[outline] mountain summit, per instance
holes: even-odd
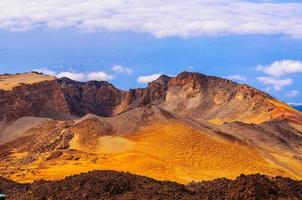
[[[175,77],[163,76],[149,83],[146,88],[131,89],[127,91],[118,89],[108,82],[100,81],[79,82],[66,78],[57,78],[37,73],[31,73],[0,76],[0,169],[2,176],[21,182],[29,182],[41,178],[51,180],[96,169],[106,169],[129,172],[162,180],[171,180],[183,183],[201,180],[208,180],[221,177],[234,178],[242,173],[247,174],[260,173],[272,176],[278,175],[294,178],[302,178],[302,113],[261,91],[244,84],[239,84],[222,78],[190,72],[183,72]]]

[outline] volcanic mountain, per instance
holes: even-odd
[[[190,72],[183,72],[175,77],[162,76],[152,82],[145,88],[131,89],[127,91],[118,89],[108,82],[100,81],[79,82],[66,78],[58,78],[33,72],[31,73],[0,76],[0,174],[5,178],[24,183],[39,179],[58,180],[67,176],[98,169],[107,170],[125,171],[161,180],[167,180],[186,183],[223,177],[233,179],[242,174],[260,173],[270,176],[282,176],[297,179],[302,179],[302,113],[286,104],[252,87],[221,78]]]

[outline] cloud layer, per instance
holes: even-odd
[[[302,38],[302,3],[288,3],[250,2],[242,0],[219,0],[215,1],[207,0],[127,0],[40,0],[5,0],[0,2],[0,28],[15,31],[21,31],[33,29],[37,27],[58,28],[67,27],[71,27],[79,29],[83,31],[131,31],[148,33],[159,38],[175,36],[184,37],[200,36],[205,35],[214,36],[224,34],[235,34],[239,35],[252,34],[280,34],[297,38]]]

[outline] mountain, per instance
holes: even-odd
[[[183,185],[167,181],[157,181],[153,179],[141,176],[134,175],[127,173],[120,173],[112,171],[95,171],[70,177],[57,181],[37,181],[31,184],[21,184],[5,179],[0,179],[0,192],[6,193],[11,200],[40,199],[92,199],[116,200],[145,199],[181,199],[185,200],[190,199],[244,199],[302,199],[302,181],[296,181],[281,177],[272,178],[257,174],[248,176],[242,175],[233,180],[223,178],[210,181],[206,181],[198,183],[191,183],[188,185]]]
[[[223,177],[233,179],[242,174],[250,174],[259,173],[271,176],[282,176],[300,180],[302,176],[302,114],[290,106],[254,88],[217,77],[189,72],[183,72],[175,77],[162,76],[152,82],[145,88],[131,89],[127,91],[121,90],[104,81],[77,82],[67,78],[57,78],[37,73],[31,73],[0,76],[0,163],[0,172],[3,177],[24,183],[39,179],[59,180],[67,176],[98,169],[124,171],[161,180],[168,180],[186,184],[193,181],[210,180]]]
[[[302,103],[289,103],[289,105],[290,105],[294,108],[302,112]]]

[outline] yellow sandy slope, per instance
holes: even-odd
[[[10,90],[14,88],[15,87],[19,86],[22,84],[32,84],[37,83],[43,81],[48,81],[56,79],[54,78],[56,77],[46,75],[42,75],[34,73],[24,73],[26,74],[12,75],[1,75],[0,78],[0,89],[6,90]]]
[[[215,124],[220,125],[226,122],[232,122],[237,121],[249,124],[259,124],[275,119],[286,119],[289,121],[294,122],[298,124],[302,124],[302,117],[301,113],[290,106],[284,103],[274,99],[267,99],[267,100],[270,104],[274,106],[274,109],[270,111],[264,112],[259,112],[249,113],[251,112],[245,113],[237,113],[238,117],[227,119],[228,118],[222,119],[210,119],[208,122]]]
[[[187,183],[191,181],[208,180],[220,177],[234,178],[242,173],[247,174],[258,173],[258,172],[269,175],[276,175],[289,176],[293,178],[299,178],[286,170],[264,159],[257,150],[246,146],[217,139],[179,123],[173,122],[168,122],[161,124],[154,124],[146,127],[131,136],[101,136],[95,139],[91,145],[83,145],[80,135],[86,133],[77,133],[70,143],[71,145],[70,149],[65,151],[61,157],[46,161],[45,158],[50,155],[41,156],[38,161],[30,165],[25,165],[18,169],[18,173],[14,173],[10,178],[20,182],[29,182],[35,179],[60,179],[66,176],[96,169],[110,169],[120,171],[127,171],[133,173],[150,177],[161,180],[171,180],[183,183]]]

